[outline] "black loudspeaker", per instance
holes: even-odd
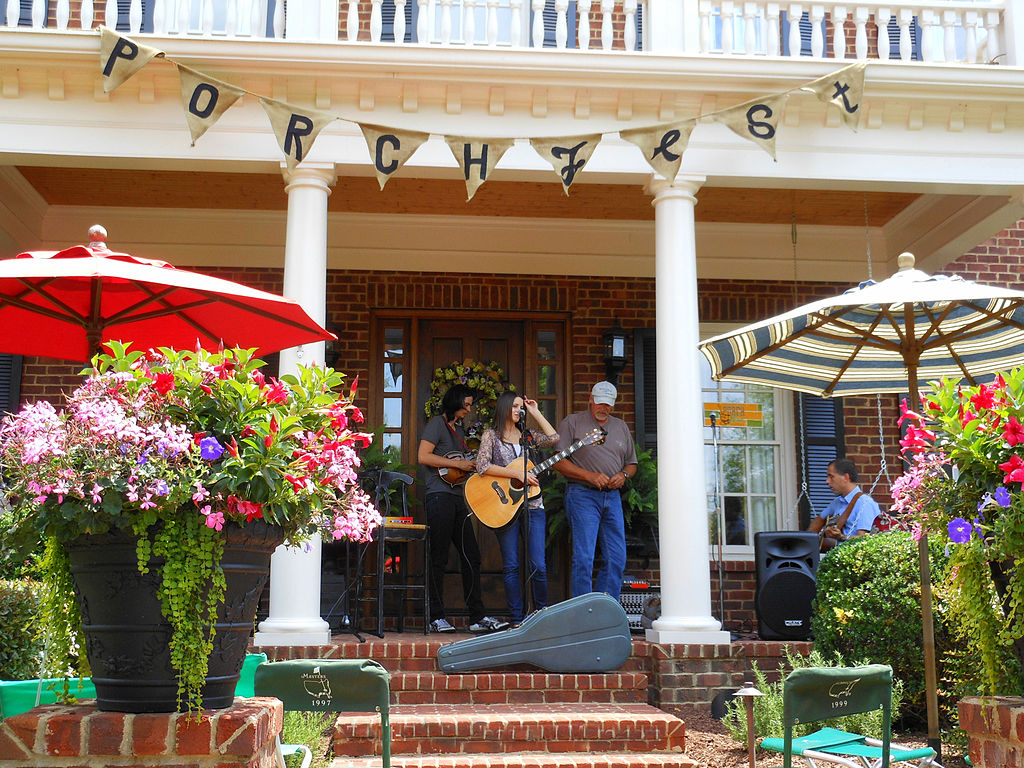
[[[813,601],[816,591],[816,573],[819,561],[819,537],[817,533],[803,532],[759,532],[754,536],[757,585],[755,596],[755,606],[758,619],[758,632],[761,639],[782,640],[806,640],[810,635],[810,621]]]

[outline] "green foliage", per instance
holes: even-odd
[[[922,719],[925,711],[925,691],[918,545],[909,534],[901,531],[852,538],[823,557],[817,571],[817,592],[811,622],[816,648],[827,656],[834,654],[892,666],[895,674],[906,686],[906,715]],[[940,648],[951,642],[943,600],[934,599],[935,634]],[[933,545],[931,559],[934,578],[940,581],[946,569],[946,560],[939,545]]]
[[[507,382],[505,374],[499,363],[493,360],[487,363],[467,358],[462,361],[454,361],[446,367],[436,368],[430,386],[430,396],[424,406],[424,413],[428,419],[441,412],[441,405],[444,394],[455,384],[464,384],[475,392],[471,415],[464,420],[467,442],[472,447],[476,447],[484,431],[492,425],[494,420],[493,410],[498,396],[506,390],[515,391],[515,386]]]
[[[758,666],[756,661],[752,662],[755,687],[765,695],[754,699],[754,730],[757,737],[783,738],[785,734],[783,715],[783,680],[788,671],[809,667],[833,667],[856,666],[870,662],[864,661],[845,663],[841,654],[824,654],[816,648],[806,658],[798,654],[792,654],[787,647],[785,665],[780,665],[781,680],[769,683],[766,675]],[[880,709],[869,712],[794,726],[794,738],[804,736],[826,726],[861,734],[873,738],[882,738],[882,714]],[[728,703],[728,710],[723,722],[730,735],[743,744],[747,744],[747,722],[745,704],[742,699],[734,698]],[[894,673],[892,697],[892,713],[897,712],[901,706],[903,694],[903,683]]]
[[[325,746],[325,732],[332,727],[335,717],[332,713],[318,712],[286,711],[284,715],[281,741],[285,744],[305,745],[311,750],[313,757],[311,768],[327,768],[332,761]],[[287,768],[297,768],[301,762],[301,755],[292,755],[285,758]]]
[[[33,679],[39,677],[43,648],[42,642],[36,638],[33,626],[40,600],[40,585],[28,579],[0,580],[0,679],[7,680]]]
[[[41,599],[39,609],[39,629],[43,636],[46,653],[45,676],[89,676],[89,665],[82,650],[83,644],[79,606],[74,597],[74,590],[67,553],[62,543],[50,537],[45,543],[45,551],[39,568],[43,575]]]

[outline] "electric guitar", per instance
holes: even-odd
[[[471,473],[464,470],[452,467],[438,467],[437,471],[439,475],[445,483],[452,487],[456,487],[464,482]],[[445,454],[445,458],[454,459],[461,459],[476,460],[473,454],[457,452],[450,452]]]
[[[474,473],[468,480],[464,488],[464,494],[468,507],[481,523],[493,529],[500,529],[512,522],[524,499],[523,480]],[[584,446],[602,444],[606,439],[607,431],[601,428],[593,430],[567,448],[535,466],[524,457],[519,457],[507,466],[517,468],[521,476],[527,469],[532,475],[537,476]],[[527,491],[530,498],[536,497],[540,492],[540,486],[530,486]]]

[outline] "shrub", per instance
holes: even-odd
[[[889,664],[906,687],[906,707],[903,714],[913,720],[922,719],[925,711],[925,692],[918,545],[909,534],[901,531],[891,531],[886,533],[860,537],[848,541],[822,558],[817,574],[817,594],[812,617],[815,647],[827,656],[838,653],[870,663]],[[933,599],[937,650],[951,645],[943,600]],[[941,546],[932,544],[932,572],[938,581],[947,564]]]
[[[32,625],[38,612],[39,600],[39,587],[35,582],[25,579],[15,580],[0,580],[0,679],[11,680],[33,679],[39,677],[41,658],[44,646],[35,637]]]
[[[783,680],[769,683],[766,676],[754,660],[752,664],[755,687],[765,695],[754,699],[754,729],[757,737],[784,738],[783,705]],[[794,739],[803,736],[825,727],[832,727],[874,738],[882,738],[882,714],[880,709],[869,712],[856,714],[844,717],[794,726]],[[786,648],[786,665],[793,670],[808,667],[827,667],[858,666],[869,662],[861,661],[845,664],[841,654],[824,654],[815,648],[806,658],[798,654],[793,654]],[[722,722],[732,737],[743,744],[747,744],[747,724],[745,702],[740,698],[734,698],[728,704],[728,711]],[[894,675],[892,695],[892,713],[897,712],[901,705],[903,694],[903,682]]]

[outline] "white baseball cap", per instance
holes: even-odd
[[[611,406],[615,404],[617,396],[617,392],[616,387],[610,382],[606,381],[602,381],[595,384],[591,391],[591,395],[595,403],[605,404]]]

